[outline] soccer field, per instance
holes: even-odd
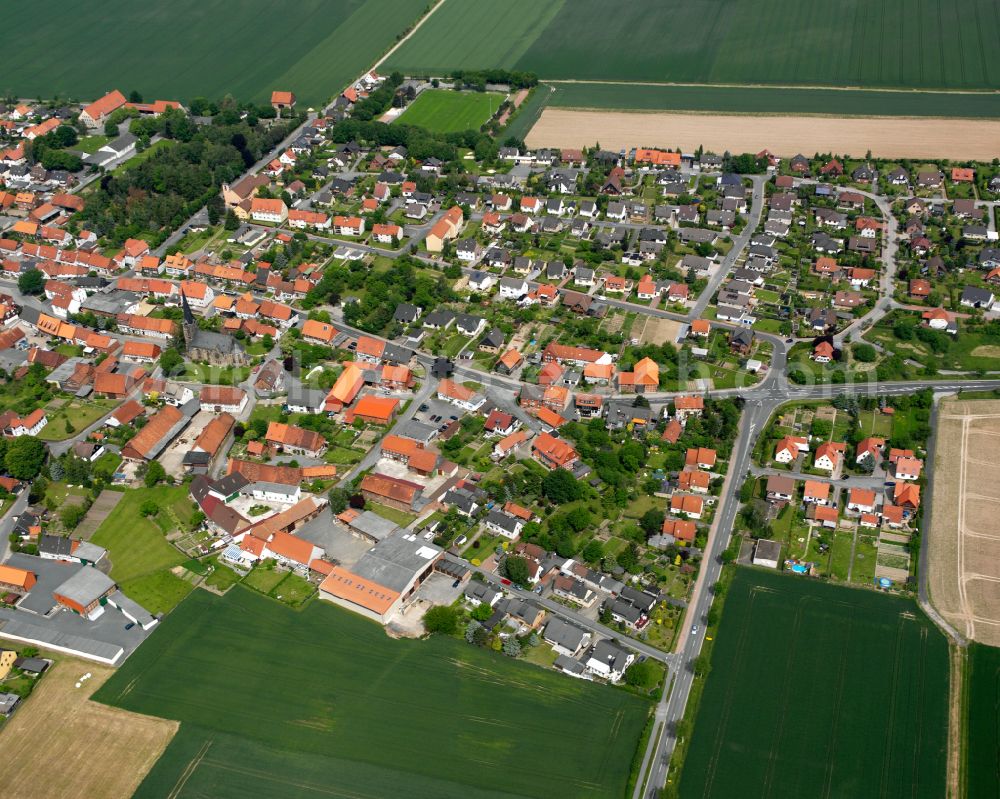
[[[622,690],[575,680],[449,639],[391,640],[379,626],[331,605],[316,601],[298,613],[238,586],[222,598],[198,591],[189,596],[95,696],[100,701],[142,713],[181,721],[180,731],[139,789],[137,797],[308,797],[329,796],[375,799],[397,796],[449,799],[586,798],[621,796],[650,704]]]
[[[730,587],[712,656],[712,666],[695,723],[692,742],[679,780],[682,799],[725,797],[902,797],[939,799],[945,795],[948,677],[947,641],[912,601],[783,575],[740,569]]]
[[[337,94],[390,48],[399,33],[414,23],[426,7],[426,0],[300,0],[278,6],[265,0],[242,0],[237,4],[216,0],[162,0],[156,3],[136,3],[129,0],[104,0],[98,5],[80,0],[32,0],[4,17],[5,62],[2,88],[16,96],[46,98],[56,96],[92,99],[115,87],[126,93],[136,88],[148,100],[159,98],[186,101],[199,96],[216,99],[228,93],[241,100],[268,101],[272,89],[293,90],[303,104],[316,105]]]
[[[412,104],[395,120],[401,123],[422,127],[430,131],[441,133],[458,132],[469,130],[478,130],[497,110],[504,98],[502,94],[491,92],[458,92],[450,90],[437,90],[431,89],[423,91]]]
[[[968,716],[964,741],[967,748],[966,767],[966,797],[1000,797],[1000,649],[979,644],[972,644],[969,649],[967,701]]]
[[[811,86],[994,90],[1000,88],[1000,61],[992,57],[1000,41],[1000,20],[994,0],[958,0],[954,3],[848,0],[838,3],[802,3],[797,0],[705,0],[693,3],[676,0],[636,0],[611,7],[598,0],[515,0],[499,5],[488,0],[448,0],[389,60],[390,65],[405,72],[442,75],[453,69],[498,67],[536,72],[541,79],[710,84],[788,84]],[[922,114],[935,114],[932,98]],[[718,104],[728,99],[717,94]]]

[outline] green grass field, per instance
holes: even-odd
[[[236,585],[224,598],[195,591],[94,696],[100,701],[142,713],[180,720],[182,728],[139,788],[136,797],[315,797],[320,795],[372,799],[401,796],[447,799],[514,799],[518,797],[617,797],[623,794],[630,763],[651,705],[627,692],[570,679],[446,638],[390,640],[379,626],[324,602],[314,602],[298,613]]]
[[[1000,93],[969,93],[961,94],[920,91],[894,91],[708,86],[678,86],[628,85],[612,83],[554,83],[555,93],[547,93],[549,107],[615,109],[653,111],[725,111],[733,113],[780,114],[791,112],[843,116],[923,116],[1000,117]]]
[[[703,84],[785,84],[805,86],[994,90],[1000,88],[1000,63],[989,55],[997,49],[1000,21],[993,0],[963,0],[950,4],[889,0],[876,4],[850,0],[835,4],[804,4],[791,0],[711,0],[695,4],[672,0],[638,0],[609,9],[601,0],[514,0],[499,6],[489,0],[449,0],[388,60],[391,67],[415,74],[441,75],[453,70],[498,67],[536,72],[542,79]],[[971,98],[967,109],[960,98],[864,96],[860,91],[834,96],[827,92],[807,96],[752,93],[744,97],[742,89],[573,85],[557,103],[592,107],[687,108],[694,110],[728,110],[761,102],[783,111],[806,109],[840,114],[845,106],[853,113],[908,113],[974,116],[989,115],[985,108],[996,108],[997,98]]]
[[[712,667],[699,709],[688,756],[680,778],[680,796],[686,799],[717,797],[906,797],[935,799],[945,795],[948,671],[947,642],[912,601],[757,570],[739,569],[731,585],[712,654]]]
[[[788,0],[715,0],[694,4],[673,0],[638,0],[616,7],[613,14],[601,0],[516,0],[499,7],[487,0],[449,0],[389,61],[392,66],[408,70],[441,73],[450,69],[502,67],[534,71],[542,78],[700,83],[739,83],[982,89],[1000,88],[1000,66],[988,55],[996,46],[1000,23],[992,0],[963,0],[948,6],[928,3],[916,7],[901,0],[875,4],[852,0],[837,4],[803,4]]]
[[[187,523],[193,513],[186,487],[161,486],[151,489],[129,490],[93,535],[93,542],[107,549],[112,565],[111,575],[127,595],[153,613],[167,612],[175,607],[191,590],[191,586],[170,572],[171,568],[184,562],[184,556],[165,539],[164,532],[178,527],[177,522]],[[144,517],[139,510],[142,503],[151,499],[159,505],[160,512],[153,518]]]
[[[966,761],[966,797],[1000,797],[1000,649],[974,644],[969,649],[967,700],[968,715],[964,743],[967,748]]]
[[[198,96],[220,98],[228,93],[240,99],[266,101],[274,89],[293,90],[304,104],[317,104],[338,93],[390,47],[398,34],[415,22],[427,5],[425,0],[306,0],[281,6],[279,13],[267,0],[244,0],[238,6],[218,0],[169,0],[155,4],[138,4],[124,0],[105,0],[98,11],[84,0],[38,0],[8,18],[5,27],[11,60],[3,78],[3,89],[16,96],[93,98],[116,86],[126,93],[137,88],[147,98],[188,100]],[[100,58],[66,58],[66,53],[77,52],[82,41]]]
[[[397,119],[398,122],[418,126],[434,132],[445,133],[479,129],[496,111],[503,101],[503,95],[492,92],[458,92],[450,90],[431,90],[424,91]]]

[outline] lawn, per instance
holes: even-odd
[[[151,489],[129,490],[93,535],[93,542],[107,549],[112,564],[111,575],[123,588],[127,594],[152,612],[166,612],[173,608],[190,590],[190,586],[168,570],[184,562],[184,556],[166,540],[164,533],[176,529],[190,520],[192,513],[186,487],[158,486]],[[147,499],[156,502],[161,510],[151,519],[140,514],[140,507]]]
[[[199,591],[189,597],[95,695],[99,701],[140,713],[180,720],[181,728],[135,796],[212,797],[223,799],[265,794],[284,797],[345,796],[367,799],[402,795],[443,799],[588,798],[622,796],[635,749],[651,705],[622,690],[565,678],[446,637],[394,641],[377,625],[327,603],[314,601],[299,613],[237,587],[222,598]]]
[[[77,150],[88,154],[92,154],[111,141],[111,137],[100,135],[92,135],[80,139],[71,149]]]
[[[178,605],[193,589],[193,585],[165,568],[134,579],[120,581],[120,586],[125,594],[153,614],[168,612]]]
[[[199,96],[220,100],[227,93],[243,100],[267,101],[275,88],[295,91],[301,107],[318,104],[338,93],[389,48],[399,33],[414,23],[427,6],[425,0],[303,0],[281,9],[281,36],[275,36],[273,5],[265,0],[244,0],[238,8],[221,0],[170,0],[151,6],[120,0],[106,0],[96,14],[93,5],[82,0],[38,0],[4,23],[11,57],[4,84],[16,96],[94,98],[116,86],[126,93],[137,88],[147,101],[159,98],[187,101]],[[103,57],[67,62],[62,54],[73,51],[84,40]]]
[[[910,600],[756,570],[738,569],[727,595],[722,621],[715,637],[711,666],[679,786],[682,799],[743,796],[751,785],[753,796],[936,797],[945,796],[948,665],[947,641]]]
[[[380,504],[372,502],[366,504],[365,509],[393,522],[402,527],[407,527],[416,518],[416,514],[410,513]]]
[[[388,60],[389,68],[440,75],[457,68],[507,68],[533,72],[543,79],[820,86],[1000,89],[1000,65],[988,55],[995,50],[1000,24],[992,0],[967,0],[961,4],[913,6],[903,0],[874,4],[851,0],[836,4],[804,4],[789,0],[712,1],[692,4],[676,0],[639,0],[616,6],[612,14],[601,0],[517,0],[499,6],[487,0],[449,0]],[[853,100],[833,101],[812,109],[837,114]],[[747,110],[761,111],[755,101],[737,96],[744,89],[730,89],[730,101],[751,104]],[[899,98],[920,114],[928,111],[918,98]],[[965,114],[966,97],[957,97],[950,112]],[[885,107],[875,100],[870,112],[885,113]],[[935,115],[941,113],[940,100],[931,100]],[[631,94],[631,89],[615,88],[605,92]],[[784,108],[797,108],[795,98],[789,98]],[[761,46],[761,42],[781,42],[780,46]],[[1000,99],[990,99],[994,109]]]
[[[192,362],[185,362],[184,371],[177,379],[187,381],[220,385],[237,385],[246,380],[250,373],[250,366],[225,367],[215,366],[206,363]]]
[[[421,127],[434,132],[445,133],[477,130],[492,117],[504,99],[503,95],[493,92],[483,92],[443,90],[430,89],[421,93],[396,121]]]
[[[47,441],[62,441],[82,431],[115,408],[117,404],[114,400],[91,399],[86,402],[75,400],[66,400],[60,408],[48,411],[48,424],[38,433],[38,438]]]
[[[963,743],[966,747],[966,797],[995,797],[1000,795],[1000,693],[1000,649],[979,644],[972,644],[969,648],[965,690],[967,719]]]

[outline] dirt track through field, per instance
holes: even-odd
[[[80,661],[63,659],[56,663],[43,678],[32,695],[5,725],[0,734],[0,796],[10,799],[124,799],[130,797],[169,743],[179,726],[177,722],[144,716],[93,702],[88,699],[113,672],[110,668]],[[88,672],[93,675],[79,688],[74,687],[80,677]]]
[[[935,446],[933,512],[928,534],[929,584],[931,601],[940,613],[963,634],[980,642],[995,646],[1000,645],[1000,528],[996,521],[1000,513],[1000,499],[996,487],[1000,482],[1000,463],[990,457],[1000,430],[1000,401],[952,401],[943,402],[939,411]]]
[[[940,158],[989,161],[1000,155],[1000,120],[889,117],[758,116],[679,113],[650,113],[546,108],[525,141],[529,147],[556,147],[579,148],[600,142],[602,148],[615,150],[637,146],[679,147],[686,151],[694,151],[699,146],[718,152],[756,152],[766,148],[780,156],[789,157],[799,153],[829,152],[861,156],[869,149],[875,157],[906,158]]]

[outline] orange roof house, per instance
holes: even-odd
[[[920,505],[920,488],[919,484],[897,482],[894,488],[894,504],[903,508],[904,512],[916,510]]]
[[[668,422],[660,439],[668,443],[673,444],[677,442],[683,432],[683,426],[675,419]]]
[[[305,321],[302,330],[302,337],[307,340],[315,341],[324,344],[328,344],[337,336],[338,332],[334,326],[330,324],[316,320],[309,319]]]
[[[97,100],[84,107],[81,112],[80,118],[87,127],[94,128],[100,127],[112,113],[125,105],[127,101],[124,95],[118,90],[114,90]]]
[[[265,435],[265,440],[270,444],[282,447],[287,451],[300,452],[317,457],[325,450],[327,443],[325,438],[319,433],[293,425],[272,421],[269,425]]]
[[[3,592],[26,593],[36,584],[36,577],[34,573],[23,569],[0,564],[0,588]]]
[[[345,414],[345,421],[350,423],[357,419],[369,424],[384,425],[389,424],[395,415],[399,406],[399,400],[395,398],[383,397],[378,397],[371,395],[367,395],[358,400],[357,404]]]
[[[687,449],[685,464],[688,468],[696,466],[705,469],[710,469],[715,466],[717,459],[717,454],[716,450],[708,448],[699,447]]]
[[[617,377],[619,389],[624,392],[642,393],[655,390],[659,387],[659,368],[657,363],[648,357],[645,357],[635,364],[632,372],[620,372]]]
[[[661,534],[671,536],[677,540],[693,543],[696,533],[696,527],[695,523],[689,520],[683,520],[667,518],[663,522],[661,530]]]
[[[681,167],[681,154],[677,153],[654,149],[642,148],[637,148],[635,154],[634,162],[637,164],[650,164],[656,166],[662,166]]]
[[[705,337],[709,335],[711,330],[710,322],[705,319],[696,319],[691,322],[690,329],[691,335]]]
[[[359,365],[353,362],[348,362],[327,395],[324,406],[326,411],[334,413],[339,412],[352,403],[364,385],[364,374]]]
[[[532,456],[540,463],[547,468],[551,469],[568,467],[577,460],[578,455],[574,448],[566,442],[547,433],[542,433],[535,438],[532,447]]]
[[[216,456],[235,424],[235,418],[226,411],[216,416],[205,426],[195,442],[193,449],[208,453],[212,457]]]
[[[400,598],[400,593],[366,578],[362,578],[345,568],[333,565],[320,585],[320,597],[375,619],[381,622],[385,620]]]
[[[831,487],[829,483],[816,480],[806,480],[804,490],[804,501],[824,503],[828,502]]]
[[[702,514],[704,506],[704,501],[700,496],[690,495],[674,494],[671,498],[671,513],[684,514],[694,518],[700,518]]]
[[[271,105],[276,110],[290,109],[295,107],[296,102],[296,98],[294,93],[290,91],[286,91],[274,90],[271,96]]]

